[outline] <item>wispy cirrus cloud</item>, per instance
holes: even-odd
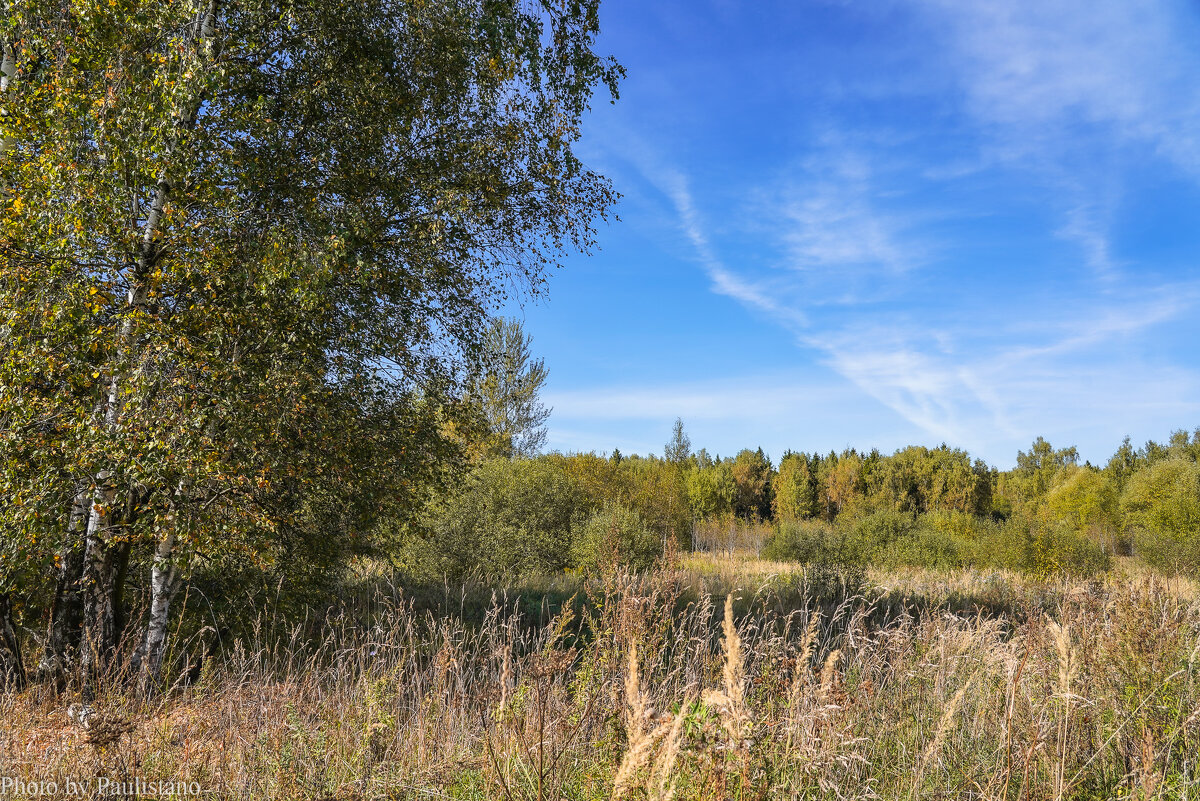
[[[1195,79],[1200,62],[1192,37],[1197,31],[1195,8],[1185,3],[1162,0],[1131,4],[1119,3],[1098,4],[1081,0],[990,0],[966,3],[949,0],[924,0],[917,4],[932,12],[936,25],[944,29],[953,54],[952,71],[965,88],[967,109],[980,120],[997,128],[996,135],[1006,153],[1013,157],[1057,151],[1060,157],[1088,132],[1078,126],[1090,124],[1102,127],[1104,135],[1144,144],[1200,177],[1200,96]]]
[[[781,304],[765,290],[763,286],[750,281],[728,269],[717,255],[706,234],[703,223],[693,201],[686,177],[674,169],[659,169],[648,172],[658,187],[671,201],[678,216],[680,226],[695,250],[696,255],[712,282],[714,291],[735,299],[748,306],[765,311],[791,326],[803,326],[806,322],[805,316],[796,309]]]
[[[926,257],[926,246],[915,242],[911,234],[915,215],[884,208],[880,202],[881,189],[876,183],[875,170],[869,158],[854,149],[834,146],[825,148],[804,162],[801,169],[792,174],[771,200],[779,206],[776,222],[789,254],[788,268],[804,272],[818,272],[843,276],[850,271],[883,272],[897,276],[919,265]]]
[[[1140,347],[1130,353],[1124,346],[1195,307],[1200,294],[1200,284],[1184,284],[1141,292],[1131,291],[1123,300],[1083,306],[1070,313],[1049,307],[1019,323],[981,330],[976,326],[940,330],[906,323],[855,325],[836,331],[814,332],[805,338],[806,344],[823,352],[828,364],[874,398],[935,438],[988,450],[1000,441],[1011,441],[1034,431],[1074,429],[1113,420],[1124,404],[1132,415],[1152,411],[1168,424],[1200,413],[1200,376],[1194,370],[1146,360]]]
[[[841,431],[825,424],[832,419],[844,420],[853,427],[857,435],[880,447],[900,447],[921,433],[910,428],[903,419],[881,412],[877,404],[853,385],[820,369],[802,368],[796,370],[714,376],[694,381],[601,385],[547,393],[546,400],[554,406],[554,424],[550,433],[551,446],[561,450],[594,450],[598,443],[628,452],[659,452],[670,433],[670,420],[682,416],[694,444],[727,455],[748,446],[763,445],[774,449],[772,455],[777,459],[786,447],[838,451],[853,444]],[[658,440],[648,438],[647,430],[657,433]]]
[[[776,374],[742,376],[734,383],[722,377],[648,387],[639,385],[590,388],[583,390],[553,392],[546,394],[546,402],[570,416],[588,419],[627,419],[668,420],[676,416],[698,421],[757,415],[776,415],[793,413],[804,403],[825,405],[845,402],[848,390],[817,386],[799,377]]]
[[[670,202],[680,230],[684,235],[693,251],[694,258],[701,266],[710,280],[713,291],[738,301],[748,308],[763,311],[791,328],[803,328],[807,323],[807,318],[798,308],[789,304],[773,291],[770,282],[753,280],[728,268],[716,251],[707,232],[706,225],[694,201],[690,183],[686,175],[660,157],[637,136],[627,135],[632,146],[626,149],[626,155],[644,179]]]
[[[1161,0],[1139,3],[1091,3],[1080,0],[1011,0],[963,3],[950,0],[916,0],[948,47],[946,74],[953,75],[964,94],[964,109],[986,133],[983,148],[986,160],[1031,166],[1058,195],[1059,235],[1076,243],[1099,281],[1119,279],[1124,265],[1115,255],[1110,223],[1122,196],[1121,173],[1149,160],[1161,160],[1200,181],[1200,89],[1194,77],[1200,73],[1200,54],[1193,45],[1200,28],[1194,5]]]
[[[772,274],[756,276],[727,269],[707,231],[684,176],[674,169],[661,172],[656,183],[671,200],[680,225],[713,283],[713,290],[767,316],[792,333],[797,344],[932,441],[943,441],[993,454],[1036,431],[1079,430],[1112,418],[1128,399],[1122,389],[1131,381],[1151,390],[1155,397],[1139,399],[1137,413],[1167,421],[1200,413],[1200,376],[1188,369],[1155,367],[1135,356],[1111,356],[1106,352],[1186,313],[1200,301],[1200,284],[1135,287],[1125,283],[1122,293],[1083,293],[1066,303],[1051,296],[1038,307],[1004,308],[1004,298],[986,298],[987,312],[975,314],[969,305],[951,316],[935,309],[922,321],[917,313],[890,311],[860,297],[841,306],[836,314],[814,317],[799,310],[829,302],[853,281],[865,278],[874,285],[874,296],[912,297],[911,274],[926,264],[932,251],[919,228],[926,211],[891,212],[868,201],[874,189],[860,163],[857,184],[836,190],[857,198],[853,225],[842,224],[851,217],[830,203],[810,202],[802,215],[786,204],[770,222],[785,260]],[[644,410],[652,417],[679,413],[697,419],[728,417],[728,408],[744,407],[766,415],[782,413],[771,402],[800,396],[800,388],[787,386],[732,393],[697,386],[678,393],[607,392],[590,402],[578,397],[559,400],[577,412],[605,416],[605,409]],[[809,185],[793,179],[788,191],[820,197],[828,185],[821,179]],[[863,232],[886,231],[888,236],[873,240]],[[809,256],[796,265],[796,252]]]

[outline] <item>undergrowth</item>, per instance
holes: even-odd
[[[0,700],[0,777],[56,783],[136,776],[145,781],[196,782],[213,799],[764,799],[768,798],[1009,799],[1189,798],[1200,792],[1195,755],[1200,752],[1200,617],[1193,602],[1153,577],[1073,583],[972,579],[983,597],[1005,600],[971,605],[964,594],[907,593],[862,573],[758,572],[735,565],[708,572],[670,567],[639,575],[613,573],[574,581],[574,593],[548,605],[498,591],[484,603],[461,589],[458,609],[388,586],[286,636],[265,627],[229,643],[187,682],[178,681],[151,701],[135,699],[113,680],[81,721],[73,689],[37,685]]]

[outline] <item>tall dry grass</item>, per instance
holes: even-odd
[[[1000,611],[985,602],[974,612],[921,597],[905,600],[894,586],[873,595],[829,596],[829,582],[788,585],[826,589],[801,602],[770,588],[772,576],[748,571],[741,586],[673,568],[642,576],[616,575],[584,583],[577,601],[541,621],[500,596],[477,621],[419,611],[400,597],[382,596],[368,616],[331,617],[312,641],[298,628],[288,637],[259,634],[233,644],[189,686],[176,686],[153,702],[134,700],[114,684],[102,692],[85,727],[67,717],[73,695],[38,686],[0,699],[0,776],[58,782],[137,776],[146,781],[197,782],[216,799],[764,799],[769,798],[1178,799],[1200,797],[1196,763],[1200,748],[1200,614],[1191,600],[1151,577],[1082,585],[1021,585],[1002,594],[1025,613]]]

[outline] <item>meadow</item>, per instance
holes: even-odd
[[[286,627],[262,623],[152,699],[130,693],[115,666],[81,725],[74,695],[41,683],[0,699],[0,774],[24,782],[85,783],[126,778],[202,788],[206,798],[223,799],[858,799],[1184,799],[1200,794],[1195,755],[1200,751],[1200,585],[1186,578],[1162,579],[1127,557],[1093,580],[1039,579],[1008,571],[837,568],[772,562],[738,553],[669,555],[651,571],[562,574],[500,588],[478,581],[405,588],[378,569],[360,571],[356,586],[329,613]]]
[[[7,2],[0,22],[0,799],[200,796],[208,799],[1187,799],[1200,795],[1200,427],[1136,448],[1128,435],[1103,463],[1039,436],[1005,468],[943,440],[951,433],[983,443],[1039,423],[1056,437],[1137,431],[1195,415],[1188,351],[1162,346],[1197,338],[1147,327],[1185,318],[1197,295],[1187,271],[1154,287],[1172,257],[1158,231],[1141,259],[1101,219],[1168,197],[1120,197],[1118,147],[1194,153],[1145,138],[1194,128],[1087,111],[1088,102],[1052,102],[1083,120],[1064,120],[1063,171],[1003,159],[1004,181],[979,184],[975,169],[961,173],[981,198],[1020,173],[1068,177],[1094,162],[1064,206],[1060,180],[962,216],[958,189],[940,199],[928,192],[979,159],[976,145],[901,176],[899,168],[864,171],[823,133],[805,155],[786,137],[710,100],[715,85],[758,87],[714,59],[721,81],[704,80],[695,55],[718,59],[733,35],[679,58],[635,16],[614,28],[639,32],[687,81],[638,78],[640,87],[701,85],[721,124],[787,143],[777,171],[757,143],[753,170],[732,163],[738,143],[657,106],[695,144],[722,142],[690,180],[692,147],[644,146],[633,127],[606,125],[584,138],[605,103],[616,102],[627,71],[600,35],[600,0],[353,0],[353,2]],[[705,435],[733,447],[741,423],[718,433],[719,406],[771,440],[732,452],[694,448],[678,416],[661,453],[621,453],[649,440],[608,410],[574,416],[561,408],[553,437],[547,358],[571,364],[553,398],[579,398],[585,407],[704,408]],[[1135,48],[1097,46],[1088,26],[1079,58],[1054,35],[1015,37],[987,21],[881,30],[987,29],[989,41],[1044,40],[1050,55],[1019,63],[1092,65],[1157,42],[1175,18],[1155,23]],[[828,408],[820,384],[776,386],[776,344],[797,342],[793,314],[809,318],[800,349],[862,393]],[[1117,98],[1172,98],[1192,82],[1142,87],[1121,72],[1057,81],[1040,69],[1003,70],[1004,96],[1046,98],[1048,86],[1094,88],[1118,76]],[[742,272],[846,230],[827,272],[829,294]],[[929,247],[954,262],[892,257],[889,226],[879,214],[968,235],[970,248]],[[579,276],[600,281],[545,329],[534,313],[560,268],[618,244]],[[854,62],[829,97],[858,96],[859,71],[884,59],[817,26],[813,62]],[[884,135],[847,130],[846,143],[910,165],[914,153],[884,152],[934,139],[900,134],[931,107],[921,98]],[[768,337],[696,302],[695,277],[785,326]],[[834,111],[826,102],[777,103],[791,91],[821,86],[788,65],[764,108]],[[731,15],[767,21],[770,33],[740,36],[763,62],[777,39],[794,49],[779,13]],[[1048,190],[1049,223],[1028,239],[1008,227]],[[1063,238],[1085,244],[1081,273],[1105,280],[1061,282]],[[769,184],[706,196],[707,175],[770,176]],[[953,209],[953,220],[1006,221],[1000,230],[943,225],[919,206]],[[681,229],[708,271],[672,268]],[[609,225],[642,215],[634,248],[621,247]],[[620,175],[603,176],[587,162],[611,146]],[[1082,148],[1106,121],[1121,135],[1095,152]],[[922,441],[885,453],[861,439]],[[544,358],[524,323],[558,344]],[[759,199],[720,215],[718,197]],[[832,209],[832,218],[751,207]],[[1031,92],[1009,91],[1010,73],[1030,79]],[[851,119],[883,119],[853,99]],[[956,143],[981,120],[945,129]],[[954,75],[954,63],[904,73]],[[1157,49],[1172,58],[1186,49],[1172,41]]]

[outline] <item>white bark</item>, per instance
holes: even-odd
[[[95,678],[115,646],[116,622],[114,603],[114,582],[112,553],[107,540],[107,533],[111,523],[111,507],[115,499],[115,488],[112,484],[112,473],[103,470],[97,477],[86,529],[83,566],[84,622],[80,648],[80,663],[84,673],[84,701],[90,701],[95,689]]]
[[[113,524],[111,510],[116,493],[108,471],[97,477],[96,497],[89,514],[85,552],[85,585],[90,603],[85,602],[84,663],[89,679],[98,659],[103,660],[115,645],[115,627],[111,624],[116,611],[112,607],[112,556],[106,540],[107,533]],[[156,260],[160,223],[172,189],[165,169],[157,181],[148,213],[142,226],[140,251],[131,271],[124,318],[117,335],[117,352],[123,357],[128,356],[135,345],[137,319],[148,298],[147,280]],[[123,411],[122,391],[123,375],[115,369],[109,380],[103,424],[110,430],[118,428]],[[217,1],[211,0],[197,22],[197,42],[204,57],[212,57],[216,23]],[[156,551],[151,606],[168,608],[175,581],[172,573],[165,582],[154,580],[160,568],[160,559]],[[168,145],[168,152],[175,149],[184,133],[195,121],[202,100],[198,95],[179,116],[180,122]],[[159,544],[159,552],[166,545],[168,557],[162,564],[167,565],[174,546],[173,534]],[[108,594],[105,601],[99,597],[102,592]]]
[[[179,570],[176,564],[176,536],[174,531],[169,531],[157,544],[151,572],[151,608],[144,637],[134,656],[134,667],[139,673],[144,688],[149,688],[158,675],[161,667],[168,633],[168,622],[170,606],[180,584]],[[156,254],[155,243],[158,233],[158,226],[171,190],[167,175],[163,173],[159,178],[145,225],[139,268],[141,272],[148,273]],[[210,0],[197,25],[197,39],[203,58],[211,58],[214,52],[213,44],[216,28],[217,0]],[[200,109],[201,98],[196,97],[191,105],[179,115],[180,125],[172,139],[170,150],[174,149],[185,130],[193,125]]]
[[[16,75],[16,67],[14,57],[14,53],[11,46],[3,44],[3,54],[0,58],[0,91],[6,91],[11,81]]]
[[[0,56],[0,94],[6,93],[11,82],[16,76],[15,54],[12,48],[8,43],[0,41],[0,47],[2,47],[2,56]],[[4,155],[11,147],[11,140],[0,132],[0,156]],[[7,116],[7,109],[0,105],[0,117]]]
[[[169,533],[157,546],[153,563],[151,579],[152,600],[145,635],[134,656],[133,667],[140,672],[143,686],[148,687],[157,676],[161,667],[167,637],[170,605],[180,585],[180,574],[175,562],[176,535]]]
[[[102,470],[96,477],[96,483],[86,529],[83,572],[84,606],[84,628],[81,645],[80,661],[84,669],[86,679],[89,683],[116,646],[116,610],[114,606],[115,586],[112,571],[113,564],[109,538],[114,524],[112,510],[117,497],[112,470]],[[126,314],[118,333],[119,352],[127,351],[133,340],[136,313],[145,302],[147,293],[145,283],[135,277],[127,295]],[[119,375],[115,372],[109,379],[102,425],[110,430],[117,429],[122,413],[121,384]]]

